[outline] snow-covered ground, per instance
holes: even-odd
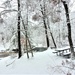
[[[30,55],[30,59],[27,59],[26,54],[23,55],[20,59],[14,58],[11,57],[11,56],[4,58],[0,58],[0,74],[8,74],[6,75],[11,74],[15,74],[15,75],[17,74],[22,75],[20,74],[28,75],[26,74],[30,75],[28,74],[33,75],[66,75],[66,74],[68,70],[67,68],[65,72],[65,68],[63,69],[58,67],[58,65],[61,66],[63,65],[61,64],[63,60],[67,60],[65,58],[60,56],[56,56],[56,54],[51,53],[54,51],[52,50],[49,48],[47,48],[49,49],[43,52],[38,52],[34,53],[34,57],[31,57],[31,53]]]
[[[8,49],[9,49],[10,43],[7,43],[4,45],[0,43],[0,52],[5,51]]]

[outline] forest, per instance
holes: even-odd
[[[27,75],[28,74],[35,75],[39,74],[40,75],[42,74],[47,75],[75,75],[75,30],[74,32],[75,24],[75,1],[73,0],[0,0],[0,74],[23,74]]]

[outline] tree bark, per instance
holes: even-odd
[[[45,2],[43,1],[44,6],[43,4],[44,8],[43,9],[41,4],[40,6],[41,8],[41,12],[43,16],[43,22],[45,30],[46,39],[47,45],[48,48],[49,46],[49,40],[47,31],[47,27],[45,19],[46,18],[45,13]]]
[[[50,32],[50,33],[53,43],[55,47],[56,49],[57,47],[57,46],[55,42],[54,38],[49,25],[49,20],[47,16],[47,18],[48,27]]]
[[[30,48],[30,51],[32,55],[32,58],[34,56],[33,53],[32,49],[29,38],[28,39],[27,37]]]
[[[66,2],[67,1],[64,1],[62,0],[63,5],[65,9],[66,15],[67,24],[68,32],[68,39],[69,43],[72,56],[73,58],[75,56],[74,51],[72,39],[71,34],[71,27],[69,15],[68,6]]]
[[[20,18],[21,14],[20,7],[20,0],[17,0],[18,4],[18,25],[17,23],[18,29],[18,51],[19,49],[18,55],[19,53],[18,57],[19,59],[22,55],[21,49],[21,45],[20,38],[21,38],[20,33]]]
[[[27,34],[26,33],[27,33],[25,23],[24,25],[24,21],[22,17],[21,15],[21,17],[23,26],[25,31],[25,37],[26,37],[29,44],[31,50],[30,50],[33,58],[33,55],[34,57],[33,52],[31,46],[30,41]],[[27,54],[28,59],[29,57],[28,52]],[[26,49],[27,49],[27,48],[26,47]]]
[[[46,23],[44,17],[43,20],[45,31],[46,39],[47,43],[47,47],[49,47],[49,40],[47,32],[47,28]]]

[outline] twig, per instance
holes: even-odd
[[[55,72],[56,71],[60,73],[60,71],[65,74],[65,70],[64,72],[60,67],[63,67],[61,66],[56,66],[51,68],[56,69],[53,71]],[[55,67],[56,67],[57,68],[55,68]]]
[[[57,67],[63,67],[68,68],[74,70],[75,70],[75,69],[70,67],[64,66],[54,66]]]
[[[14,59],[14,61],[6,65],[6,67],[7,67],[14,63],[15,61]]]
[[[68,68],[74,70],[75,70],[75,69],[70,67],[64,66],[62,67]]]

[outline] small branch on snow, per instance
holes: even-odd
[[[14,61],[6,65],[6,67],[7,67],[14,63],[15,61],[14,59]]]
[[[75,70],[75,69],[67,66],[54,66],[57,67],[63,67],[68,68],[74,70]]]

